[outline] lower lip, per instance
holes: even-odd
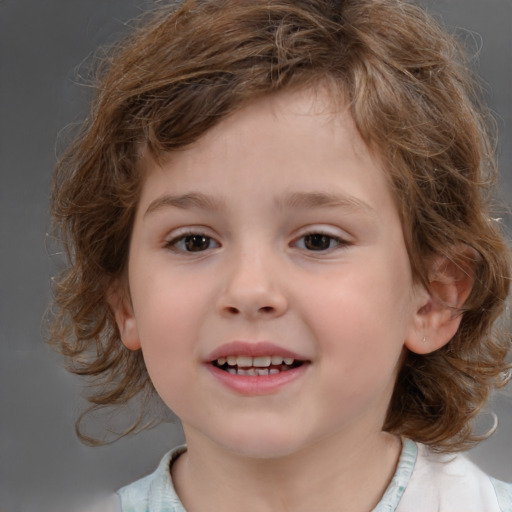
[[[231,374],[211,364],[206,365],[208,369],[215,378],[228,388],[240,394],[250,396],[266,395],[278,392],[282,388],[301,377],[306,371],[309,364],[304,362],[301,366],[275,374],[263,375],[258,376],[236,375]]]

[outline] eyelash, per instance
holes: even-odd
[[[294,240],[293,244],[297,247],[297,242],[304,239],[304,247],[299,248],[308,252],[315,252],[320,253],[329,252],[333,250],[347,246],[349,243],[345,240],[341,238],[331,234],[320,231],[312,231],[302,235],[298,238]],[[328,242],[329,247],[325,248],[315,249],[307,248],[307,244],[306,240],[309,236],[311,238],[315,237],[319,241],[324,242]],[[336,243],[332,246],[332,242]]]
[[[166,242],[165,247],[173,251],[178,252],[186,253],[203,252],[208,249],[220,247],[220,244],[211,237],[201,232],[196,232],[190,231],[181,234]],[[183,247],[182,248],[178,247],[179,242],[186,243],[186,238],[192,238],[195,237],[202,238],[207,243],[207,247],[198,251],[188,250]],[[212,241],[215,245],[216,243],[215,247],[211,247]]]
[[[289,244],[307,252],[325,253],[340,248],[348,246],[349,242],[339,237],[320,231],[314,231],[303,234]],[[165,247],[173,251],[185,253],[204,252],[207,250],[220,247],[220,244],[211,237],[201,232],[196,232],[190,231],[181,234],[173,238],[165,243]],[[191,246],[179,247],[179,244],[186,244],[188,240],[196,237],[203,239],[194,241],[199,242],[204,244],[204,249],[199,246],[199,250],[189,250]],[[315,241],[328,244],[328,247],[315,249],[307,247],[308,241],[308,237],[310,238],[309,242]],[[298,241],[304,240],[303,247],[299,247]],[[191,239],[190,243],[195,243]],[[212,248],[212,242],[214,245]]]

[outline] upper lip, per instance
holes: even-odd
[[[246,356],[253,357],[270,356],[274,355],[289,358],[300,361],[306,361],[307,358],[287,349],[266,341],[251,342],[241,341],[235,341],[224,344],[212,351],[206,358],[206,362],[211,362],[223,357],[225,358],[229,356]]]

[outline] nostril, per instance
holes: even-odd
[[[238,314],[239,312],[239,310],[237,308],[233,307],[229,306],[231,307],[227,307],[226,309],[229,313],[234,314]]]
[[[272,313],[274,310],[274,308],[270,306],[265,306],[267,307],[261,307],[260,310],[261,312],[266,313]]]

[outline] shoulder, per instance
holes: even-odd
[[[441,511],[446,512],[483,512],[512,512],[512,484],[497,481],[486,474],[463,455],[442,455],[431,452],[426,446],[418,444],[417,459],[409,483],[396,512],[406,512],[412,510],[419,512]]]
[[[169,452],[163,457],[155,471],[149,475],[126,486],[120,489],[117,493],[120,500],[122,512],[185,512],[174,489],[170,472],[170,467],[173,461],[187,449],[183,446],[175,449]]]
[[[503,482],[498,480],[491,477],[490,479],[496,492],[496,493],[501,510],[501,512],[512,512],[512,483]]]

